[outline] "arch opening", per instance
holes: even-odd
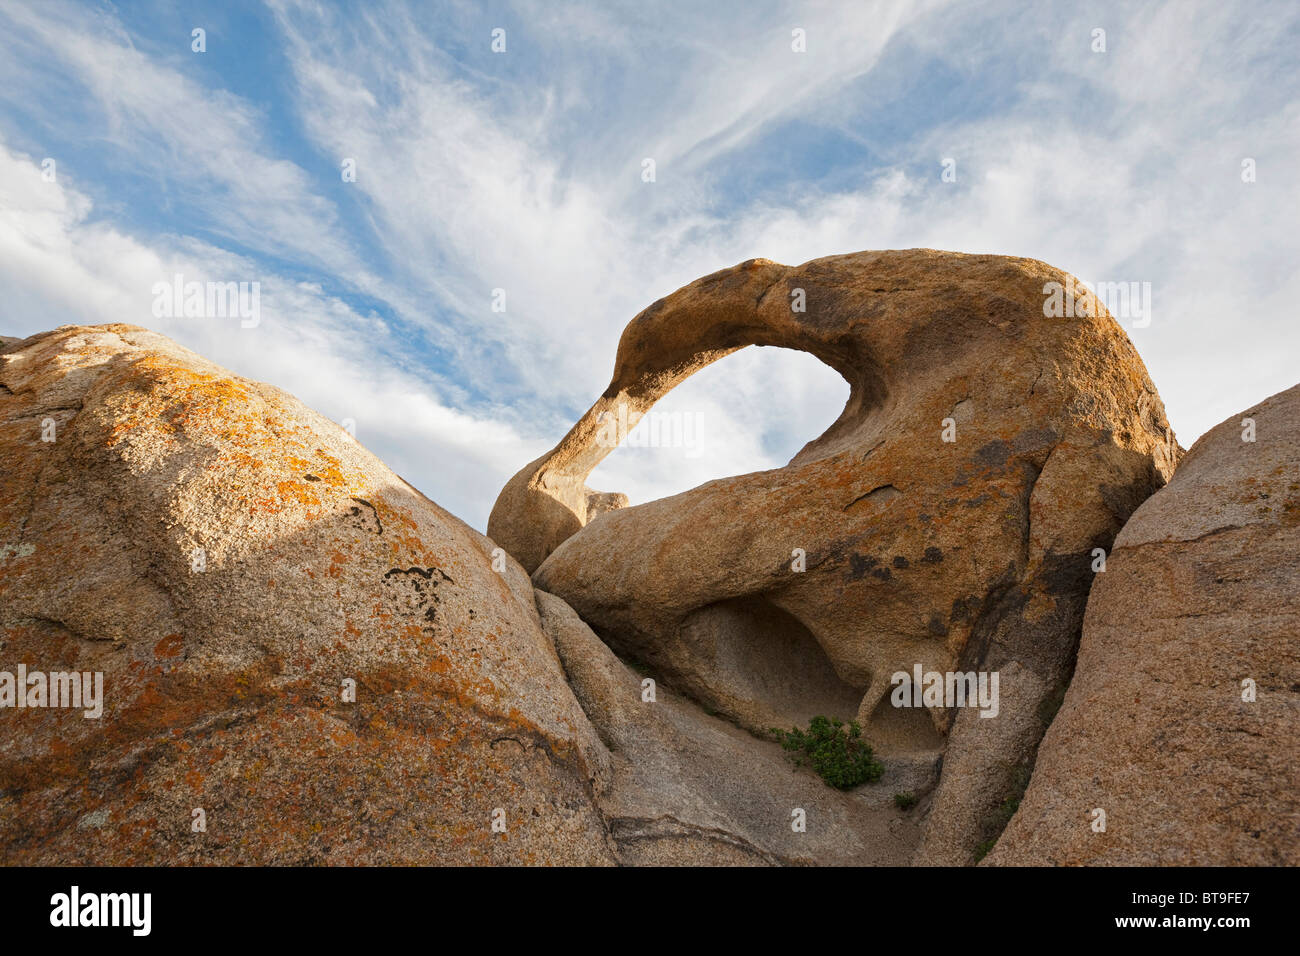
[[[622,408],[606,416],[600,424],[606,430],[600,441],[622,440],[587,477],[588,487],[624,493],[632,506],[677,494],[713,480],[786,466],[802,448],[828,431],[841,416],[850,398],[850,384],[835,370],[808,352],[781,347],[747,346],[701,369],[667,393],[638,420]]]

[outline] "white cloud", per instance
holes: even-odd
[[[19,52],[45,60],[45,70],[59,71],[63,81],[74,80],[91,100],[92,108],[82,106],[83,136],[130,156],[137,171],[146,170],[177,193],[176,200],[202,214],[197,226],[262,252],[288,256],[328,269],[362,271],[339,230],[333,204],[313,193],[306,172],[293,163],[269,154],[264,116],[245,101],[226,92],[205,89],[189,74],[158,62],[137,50],[116,20],[107,13],[52,1],[37,6],[7,5],[0,12],[0,48],[15,62]],[[39,101],[47,72],[9,70],[6,78],[13,85],[9,94]]]
[[[0,288],[4,288],[3,327],[6,334],[27,334],[65,324],[130,323],[149,327],[243,376],[276,384],[335,421],[355,419],[358,439],[419,489],[438,489],[432,497],[453,513],[472,516],[483,527],[495,492],[482,476],[508,476],[517,468],[518,455],[540,455],[544,444],[499,421],[448,407],[425,382],[398,370],[382,346],[388,331],[378,318],[358,314],[342,301],[323,294],[319,288],[268,272],[249,260],[196,240],[168,236],[158,245],[144,243],[101,223],[87,222],[93,206],[86,197],[58,183],[44,182],[35,160],[13,154],[0,143]],[[179,273],[188,281],[259,281],[261,320],[255,328],[241,328],[239,318],[158,318],[152,314],[154,283],[171,281]]]
[[[16,28],[0,44],[13,62],[46,51],[96,96],[114,149],[193,191],[205,233],[315,267],[433,337],[455,369],[423,378],[395,326],[311,287],[268,277],[284,312],[255,347],[187,327],[185,343],[242,372],[280,384],[330,415],[373,419],[374,448],[433,498],[482,528],[497,488],[555,440],[607,384],[620,331],[638,310],[696,277],[758,255],[790,263],[860,249],[922,246],[1034,256],[1091,280],[1151,281],[1155,315],[1150,329],[1130,329],[1184,445],[1226,416],[1294,383],[1299,195],[1288,178],[1300,145],[1300,74],[1290,50],[1298,15],[1284,5],[1263,5],[1259,17],[1208,2],[1020,11],[1008,5],[836,4],[559,8],[532,0],[491,14],[510,27],[510,53],[492,58],[484,13],[470,4],[432,9],[392,2],[358,11],[295,0],[271,3],[296,83],[289,106],[323,161],[357,158],[356,222],[316,191],[302,167],[275,155],[261,110],[139,53],[107,14],[54,27],[42,14],[5,8]],[[142,278],[174,267],[275,272],[186,236],[131,237],[90,215],[80,194],[0,183],[0,225],[11,314],[45,327],[67,321],[121,321],[132,311]],[[686,381],[658,411],[698,411],[714,428],[702,456],[686,460],[669,449],[616,451],[592,477],[593,486],[653,498],[720,475],[779,466],[839,413],[844,383],[806,356],[746,350]],[[808,129],[828,130],[862,146],[863,173],[825,185],[790,168],[783,189],[747,195],[736,179]],[[33,97],[39,70],[0,69]],[[1258,158],[1259,182],[1244,185],[1237,174],[1241,157]],[[957,158],[959,183],[940,183],[939,158]],[[807,29],[808,54],[789,51],[790,29]],[[1091,53],[1090,30],[1107,28],[1108,53]],[[641,157],[657,159],[658,182],[640,182]],[[491,291],[506,289],[508,312],[491,312]],[[974,88],[973,109],[949,110]],[[919,108],[900,118],[895,99]]]

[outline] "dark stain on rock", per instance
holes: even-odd
[[[1049,449],[1059,442],[1060,438],[1057,432],[1050,428],[1038,428],[1036,429],[1029,429],[1016,435],[1011,446],[1013,451],[1018,454]]]
[[[893,567],[897,569],[905,569],[909,567],[910,563],[906,557],[902,555],[895,555],[892,560]]]
[[[853,552],[849,558],[850,569],[848,579],[852,581],[860,580],[879,563],[876,558]]]
[[[976,596],[972,595],[966,598],[957,598],[953,602],[949,617],[950,621],[954,623],[970,623],[981,606],[981,600]]]
[[[923,563],[932,564],[942,563],[943,559],[943,552],[938,547],[932,546],[928,546],[925,551],[922,559]]]
[[[382,535],[383,531],[382,523],[373,504],[364,499],[354,497],[349,500],[359,503],[349,508],[348,516],[359,519],[358,524],[363,530],[372,531],[377,535]],[[363,512],[362,507],[369,510]]]
[[[975,459],[979,464],[989,468],[1004,466],[1011,453],[1011,447],[1005,440],[997,439],[982,446],[975,454]]]
[[[394,587],[401,583],[405,583],[409,587],[399,596],[407,611],[412,613],[422,611],[425,620],[431,622],[436,621],[436,608],[441,603],[436,589],[443,582],[455,584],[450,577],[440,569],[435,567],[423,568],[414,566],[409,568],[392,568],[383,575],[383,581],[387,586]]]
[[[388,579],[397,575],[407,575],[414,574],[419,576],[426,580],[431,580],[435,573],[439,575],[443,581],[454,584],[454,581],[444,572],[440,569],[435,567],[423,568],[415,566],[406,569],[398,568],[393,568],[386,572],[383,577]],[[434,582],[435,585],[440,582]]]

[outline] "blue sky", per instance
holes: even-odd
[[[1300,7],[1293,3],[588,3],[47,2],[0,0],[0,333],[19,336],[69,323],[128,322],[156,329],[237,372],[281,386],[331,418],[355,420],[357,438],[433,499],[481,530],[501,484],[557,441],[607,384],[620,331],[640,308],[697,277],[757,255],[789,263],[859,249],[926,247],[1038,257],[1087,280],[1151,282],[1151,325],[1129,329],[1185,446],[1213,424],[1300,380],[1300,163]],[[700,372],[661,403],[661,411],[694,414],[703,432],[699,448],[620,448],[593,474],[591,485],[647,501],[724,475],[780,466],[836,417],[848,392],[839,376],[805,354],[750,348]],[[198,281],[260,281],[262,320],[154,317],[152,287],[178,273]],[[957,181],[942,181],[942,159],[956,159]],[[206,30],[206,52],[191,50],[192,29]],[[1256,160],[1256,182],[1241,181],[1244,158]],[[806,31],[806,53],[791,50],[792,30]],[[505,29],[506,52],[492,52],[493,29]],[[656,181],[641,181],[645,157],[656,160]],[[506,289],[506,312],[491,311],[496,288]],[[346,158],[356,160],[356,182],[339,175]],[[1106,52],[1094,51],[1094,29],[1105,29]],[[55,160],[55,180],[41,178],[44,159]]]

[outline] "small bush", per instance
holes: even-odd
[[[918,798],[911,792],[903,792],[894,794],[894,801],[896,806],[901,810],[906,811],[912,808],[918,802]]]
[[[829,785],[838,789],[847,790],[866,782],[878,782],[884,771],[884,766],[873,758],[872,748],[861,738],[861,729],[857,721],[851,721],[846,729],[842,720],[818,716],[813,718],[806,732],[795,728],[787,732],[773,728],[772,733],[784,749],[793,754],[796,765],[802,765],[806,759],[814,771]]]

